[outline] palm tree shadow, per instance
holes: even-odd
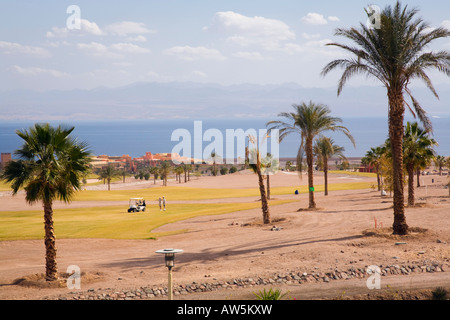
[[[268,240],[266,245],[256,242],[247,244],[247,248],[242,248],[242,245],[236,246],[232,248],[225,247],[221,250],[216,248],[210,248],[204,249],[199,252],[185,252],[176,256],[176,270],[182,270],[183,266],[215,262],[219,263],[220,259],[231,259],[235,257],[246,256],[259,255],[263,252],[265,253],[291,247],[297,247],[311,244],[353,240],[365,237],[364,235],[353,235],[344,237],[325,239],[319,239],[309,238],[298,241],[285,241],[281,243],[273,244]],[[153,255],[148,257],[125,259],[102,264],[101,268],[121,268],[124,270],[129,270],[145,268],[156,269],[164,266],[164,257],[160,255]]]

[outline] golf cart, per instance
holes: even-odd
[[[144,211],[146,210],[146,206],[144,198],[131,198],[129,201],[129,207],[128,212],[137,212]]]

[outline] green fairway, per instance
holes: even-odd
[[[353,172],[347,171],[333,170],[331,171],[327,171],[332,174],[350,175],[366,177],[377,177],[377,175],[376,173],[368,172]]]
[[[127,213],[125,206],[113,206],[93,208],[83,208],[54,210],[54,220],[55,232],[57,239],[68,238],[97,238],[120,239],[149,239],[167,235],[167,233],[152,233],[152,230],[165,224],[198,216],[215,215],[260,208],[261,204],[257,202],[250,203],[226,203],[204,204],[175,204],[168,206],[167,211],[161,211],[155,208],[139,213]],[[43,239],[44,235],[43,216],[43,211],[31,211],[0,212],[0,240],[12,240]],[[288,203],[293,201],[273,201],[270,205]],[[179,230],[174,233],[182,232],[186,230]]]
[[[99,207],[64,209],[54,210],[55,231],[57,238],[98,238],[121,239],[150,239],[166,235],[168,234],[154,233],[151,231],[162,225],[198,216],[223,214],[251,209],[260,208],[260,202],[229,203],[220,203],[220,199],[247,197],[260,197],[258,188],[246,189],[216,189],[181,187],[175,186],[159,187],[131,190],[96,191],[82,191],[76,193],[75,201],[123,201],[125,205]],[[44,234],[42,209],[25,211],[0,212],[0,240],[43,239]],[[149,203],[164,195],[168,200],[168,210],[161,212],[157,206],[148,206],[148,211],[141,213],[127,213],[128,199],[134,197],[144,197]],[[329,191],[363,189],[370,188],[372,183],[368,182],[354,182],[350,183],[329,184]],[[271,196],[293,194],[297,190],[301,193],[307,193],[307,185],[297,187],[281,187],[271,188]],[[198,204],[171,204],[170,201],[181,200],[205,200],[207,199],[218,199],[218,203]],[[297,200],[273,200],[269,203],[272,206],[295,201]],[[324,185],[315,185],[315,192],[323,192]],[[184,232],[184,230],[179,230],[174,233]]]
[[[145,189],[129,190],[94,191],[90,190],[86,190],[76,193],[74,201],[127,201],[131,198],[138,197],[142,197],[149,201],[155,201],[160,197],[165,196],[168,201],[173,200],[198,200],[219,199],[249,197],[260,197],[259,188],[241,189],[226,189],[204,188],[195,188],[176,186],[172,186],[162,187],[158,186]],[[370,188],[373,183],[367,182],[353,182],[349,183],[340,183],[330,184],[328,187],[330,191],[346,190],[363,189]],[[279,187],[271,188],[271,195],[279,195],[294,194],[296,189],[301,193],[307,193],[307,186],[302,186],[294,187]],[[324,185],[320,184],[315,186],[315,191],[324,191]]]

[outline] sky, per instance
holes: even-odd
[[[238,0],[218,0],[76,1],[22,1],[0,1],[0,91],[26,89],[35,91],[89,89],[124,86],[137,82],[160,82],[187,81],[227,85],[247,83],[260,84],[279,84],[293,82],[308,88],[336,86],[339,73],[333,73],[326,77],[319,76],[321,69],[331,60],[345,56],[337,48],[325,47],[326,43],[339,40],[334,34],[335,28],[357,26],[368,21],[364,9],[370,3],[363,1]],[[421,16],[433,27],[450,25],[450,1],[414,1],[402,2],[419,9]],[[448,77],[431,73],[435,85],[449,85],[450,81]],[[435,43],[435,50],[450,49],[450,39]],[[370,85],[370,81],[355,79],[349,85]],[[395,1],[373,1],[381,8]],[[72,24],[78,16],[81,25]]]

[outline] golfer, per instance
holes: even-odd
[[[165,212],[166,208],[166,200],[164,195],[162,201],[164,209],[163,209]]]

